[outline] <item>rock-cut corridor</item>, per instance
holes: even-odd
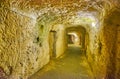
[[[120,0],[0,0],[0,79],[120,79]]]
[[[86,52],[81,51],[79,46],[75,46],[71,45],[73,46],[69,46],[65,54],[59,58],[54,60],[54,59],[50,61],[51,62],[47,64],[43,69],[39,71],[29,78],[30,79],[94,79],[93,76],[93,74],[89,65],[86,58],[85,53]]]

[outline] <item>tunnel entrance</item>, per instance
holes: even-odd
[[[87,44],[86,38],[88,40],[86,36],[87,36],[87,34],[85,28],[84,28],[80,26],[75,26],[77,27],[70,27],[66,29],[67,31],[67,41],[68,47],[72,45],[72,46],[76,46],[80,47],[81,50],[84,50],[82,49],[86,50],[86,42]]]

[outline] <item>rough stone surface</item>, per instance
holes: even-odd
[[[67,42],[65,41],[66,37],[64,36],[66,27],[73,26],[79,26],[77,25],[83,26],[86,30],[87,33],[85,41],[86,56],[92,71],[94,75],[94,77],[102,79],[102,78],[111,79],[119,79],[120,71],[120,16],[120,8],[119,4],[120,2],[119,0],[113,1],[115,0],[98,0],[94,1],[88,0],[83,0],[79,1],[74,0],[68,1],[70,0],[65,0],[64,2],[61,0],[52,0],[48,1],[40,0],[18,0],[20,1],[12,0],[1,0],[0,3],[0,68],[1,68],[0,72],[5,75],[12,79],[19,79],[21,78],[26,79],[26,78],[34,73],[44,66],[44,65],[48,63],[51,56],[52,51],[54,51],[53,47],[50,47],[55,43],[51,44],[50,43],[50,35],[49,35],[51,30],[55,30],[57,33],[56,45],[55,49],[57,57],[58,57],[62,54],[63,54],[66,48],[66,44]],[[64,26],[57,26],[58,24],[62,24]],[[3,78],[5,77],[2,74]],[[62,48],[60,47],[63,46]]]
[[[67,46],[67,36],[66,38],[67,34],[66,36],[66,31],[64,27],[65,26],[60,25],[57,27],[59,27],[57,35],[56,46],[56,57],[58,57],[62,55],[64,53],[65,53]]]
[[[0,29],[0,65],[4,70],[7,75],[13,74],[11,75],[15,76],[13,78],[17,79],[16,77],[22,78],[20,77],[26,77],[34,72],[35,72],[39,69],[49,61],[49,48],[47,52],[46,47],[47,49],[46,44],[41,47],[35,40],[37,39],[37,32],[38,32],[36,28],[35,23],[36,21],[28,17],[23,16],[12,11],[2,8],[0,10],[3,13],[0,13],[1,18]]]

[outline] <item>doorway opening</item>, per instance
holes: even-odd
[[[49,39],[50,51],[50,58],[54,58],[56,55],[56,33],[58,32],[51,30],[49,34]]]

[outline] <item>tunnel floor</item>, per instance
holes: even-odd
[[[80,47],[71,45],[71,46],[68,47],[67,51],[64,55],[57,59],[52,59],[49,64],[48,64],[43,68],[39,71],[30,77],[29,79],[93,79],[92,77],[92,73],[87,61],[85,55],[85,53],[80,50]]]

